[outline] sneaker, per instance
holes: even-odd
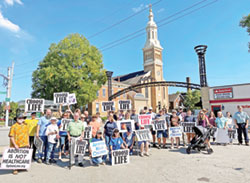
[[[149,153],[148,152],[143,154],[146,156],[149,156]]]
[[[17,175],[18,174],[18,170],[13,170],[13,173],[12,171],[13,175]]]
[[[45,164],[47,165],[51,165],[49,161],[46,161]]]
[[[138,154],[142,157],[144,157],[143,153]]]
[[[61,160],[62,160],[62,157],[60,155],[58,159]]]
[[[99,163],[102,165],[106,165],[105,162],[101,162],[103,163]]]
[[[57,161],[53,159],[49,162],[54,163],[58,162]]]
[[[83,167],[84,166],[83,163],[78,163],[78,166]]]
[[[159,146],[156,148],[161,149],[161,145],[157,145]]]
[[[174,148],[172,144],[170,148],[171,149],[173,149]]]
[[[37,161],[38,163],[42,163],[42,159],[38,159]]]
[[[247,146],[249,146],[249,143],[244,144]]]
[[[163,149],[167,149],[166,145],[165,143],[162,147]]]
[[[93,161],[91,160],[93,159],[88,160],[90,161],[90,165],[94,165]]]
[[[94,166],[99,167],[99,164],[94,164]]]
[[[242,145],[242,143],[238,143],[238,145]]]
[[[157,147],[155,143],[154,142],[153,147],[157,148],[155,147]]]

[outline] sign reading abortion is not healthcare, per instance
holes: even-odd
[[[26,99],[25,102],[25,112],[44,112],[44,108],[45,100],[43,99]]]
[[[62,92],[60,93],[54,93],[54,104],[68,104],[69,102],[69,93],[67,92]]]
[[[113,165],[117,165],[128,164],[129,162],[129,149],[123,149],[119,150],[115,150],[111,152],[112,158],[112,167]]]
[[[1,163],[1,169],[29,169],[31,164],[32,149],[23,149],[7,148],[9,149],[5,149],[3,155]]]
[[[92,157],[96,157],[106,155],[108,153],[107,148],[105,141],[98,141],[96,142],[92,142],[91,141],[90,146],[92,152],[91,156],[92,154]]]

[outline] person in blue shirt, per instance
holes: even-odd
[[[91,148],[89,148],[90,155],[91,161],[95,166],[99,166],[101,163],[101,165],[105,165],[105,162],[107,157],[106,155],[97,157],[91,157]],[[102,137],[102,131],[100,130],[98,130],[96,136],[90,140],[90,144],[92,142],[102,141],[103,140]]]
[[[62,153],[63,155],[64,153],[62,152],[63,150],[64,147],[65,155],[68,155],[69,154],[68,149],[69,151],[68,140],[67,135],[67,131],[68,130],[64,129],[63,128],[62,120],[65,119],[69,119],[69,113],[65,112],[62,116],[61,120],[59,120],[57,124],[59,128],[60,143],[58,155],[59,155],[59,160],[61,160]]]
[[[42,116],[38,122],[37,127],[37,131],[36,136],[41,138],[42,142],[43,140],[44,157],[44,161],[46,161],[47,153],[48,143],[46,133],[47,126],[50,125],[51,114],[51,110],[47,108],[45,116]],[[43,152],[39,152],[39,154],[38,163],[42,163],[42,160]]]
[[[108,148],[109,146],[109,145],[114,129],[117,129],[118,128],[116,123],[115,123],[114,119],[112,115],[109,115],[108,118],[108,120],[104,126],[104,133],[105,141]]]
[[[241,145],[243,140],[242,139],[242,133],[243,133],[245,140],[246,145],[249,146],[248,129],[249,117],[247,113],[243,111],[242,106],[237,106],[238,110],[239,111],[235,113],[233,117],[235,123],[235,127],[237,128],[238,137],[239,145]]]
[[[126,147],[129,148],[130,152],[130,155],[134,154],[133,153],[133,147],[135,140],[135,135],[132,131],[131,127],[128,126],[127,128],[127,132],[123,133],[123,140],[126,144]]]
[[[123,139],[121,138],[119,134],[119,130],[118,129],[114,129],[113,134],[110,140],[109,147],[110,150],[109,155],[110,163],[112,164],[111,160],[112,160],[111,156],[111,152],[114,150],[124,149],[125,148]]]
[[[223,115],[221,111],[218,111],[217,114],[218,117],[216,118],[215,122],[217,126],[217,128],[226,129],[227,125],[227,120]]]

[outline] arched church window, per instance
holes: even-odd
[[[152,31],[152,37],[154,40],[154,31]]]

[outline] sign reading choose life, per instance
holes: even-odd
[[[113,165],[117,165],[128,164],[129,162],[129,149],[123,149],[119,150],[114,150],[111,152],[112,158],[112,167]]]
[[[148,141],[152,140],[152,136],[150,130],[149,129],[146,129],[142,130],[136,130],[135,133],[138,140],[139,141]]]
[[[25,112],[44,112],[44,108],[45,100],[43,99],[26,99],[25,102]]]
[[[119,100],[118,104],[119,110],[130,110],[131,108],[131,100]]]
[[[68,104],[69,102],[69,93],[67,92],[62,92],[60,93],[54,93],[54,104]]]
[[[102,102],[102,110],[103,112],[112,111],[115,109],[114,102],[115,101],[109,101],[105,102]]]

